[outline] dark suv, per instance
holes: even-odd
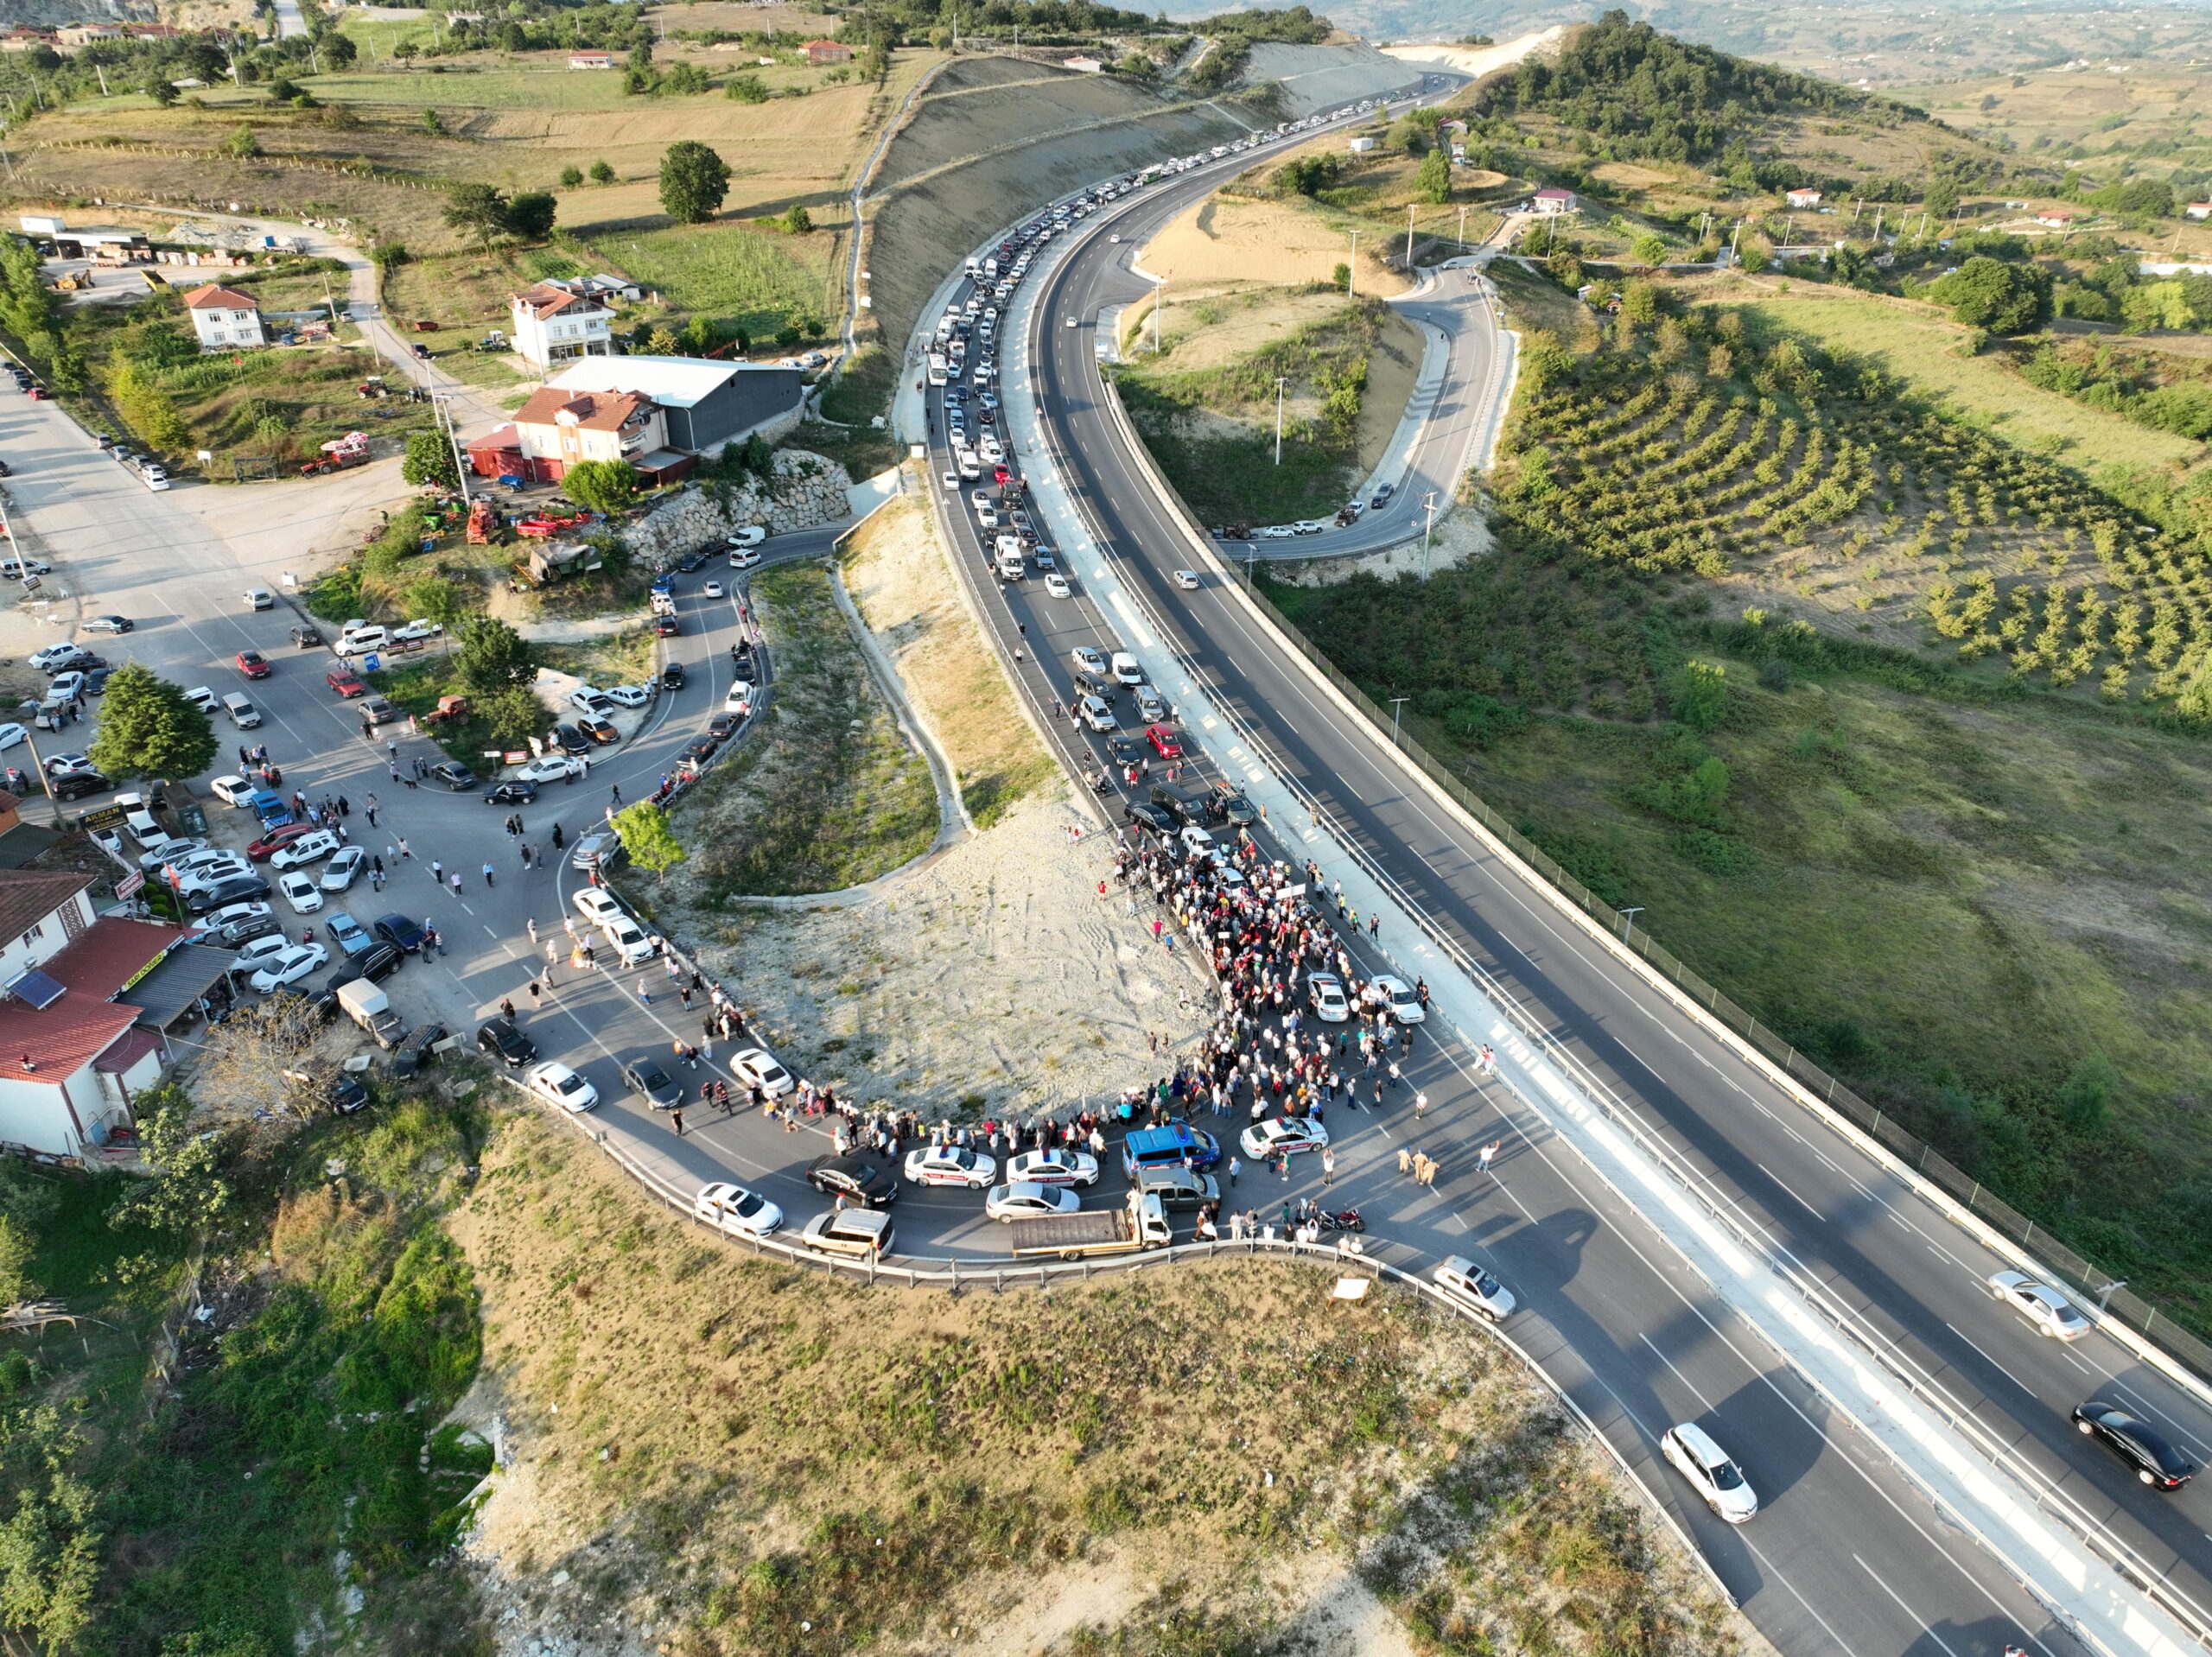
[[[508,1068],[519,1068],[537,1057],[538,1050],[535,1042],[521,1032],[512,1020],[501,1015],[488,1020],[480,1026],[477,1035],[477,1045],[481,1052],[496,1057]]]

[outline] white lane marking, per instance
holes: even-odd
[[[1755,1164],[1760,1171],[1795,1199],[1817,1219],[1826,1219],[1820,1210],[1808,1203],[1786,1182],[1763,1164]]]
[[[1974,1341],[1955,1325],[1946,1321],[1945,1327],[1973,1349],[2001,1374],[2032,1394],[2032,1390],[2018,1381],[2000,1363]]]
[[[1645,1334],[1639,1331],[1639,1339],[1664,1364],[1708,1412],[1715,1408],[1711,1400]]]
[[[1974,1275],[1972,1269],[1939,1244],[1931,1240],[1927,1242],[1929,1250],[1959,1268],[1968,1272],[1970,1275]]]
[[[1916,1613],[1896,1592],[1881,1574],[1874,1571],[1855,1551],[1851,1557],[1891,1598],[1926,1637],[1931,1640],[1950,1657],[1959,1657],[1955,1649],[1937,1633],[1935,1628]]]
[[[1615,1037],[1614,1041],[1625,1052],[1655,1077],[1663,1082],[1665,1079],[1657,1070],[1624,1042]]]

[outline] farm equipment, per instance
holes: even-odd
[[[365,433],[356,431],[323,443],[318,456],[303,463],[301,467],[302,475],[308,476],[347,469],[365,463],[370,458],[369,440]]]
[[[356,386],[356,396],[364,400],[368,400],[389,397],[391,393],[383,376],[370,376]]]
[[[502,331],[494,329],[487,333],[474,347],[477,352],[494,352],[504,351],[509,348],[508,336]]]
[[[581,511],[574,514],[540,512],[518,521],[515,527],[518,534],[528,538],[548,538],[564,530],[574,528],[586,522],[588,515]]]
[[[469,544],[484,544],[488,542],[495,523],[493,510],[489,500],[480,498],[473,503],[466,530],[466,539]]]
[[[415,332],[422,333],[436,332],[438,325],[433,321],[424,319],[417,319],[410,325]]]

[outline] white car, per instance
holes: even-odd
[[[59,671],[84,653],[83,647],[73,643],[64,643],[41,648],[29,657],[29,664],[36,670],[51,673]]]
[[[249,980],[251,988],[264,994],[299,981],[322,965],[327,959],[327,951],[320,943],[293,944],[271,957]]]
[[[342,848],[332,859],[323,871],[319,884],[325,892],[341,892],[346,891],[366,866],[369,854],[363,848],[349,845]]]
[[[529,1074],[528,1083],[530,1089],[549,1102],[575,1114],[593,1108],[600,1101],[594,1084],[567,1065],[556,1061],[546,1061],[534,1067]]]
[[[188,860],[192,867],[176,868],[178,891],[186,894],[208,888],[232,879],[245,876],[254,873],[251,864],[235,853],[215,853],[211,860],[202,862],[198,857]]]
[[[652,691],[644,686],[632,684],[619,684],[608,688],[605,695],[619,706],[633,708],[646,706],[652,699]]]
[[[987,1217],[995,1221],[1007,1222],[1068,1214],[1080,1210],[1080,1200],[1072,1190],[1033,1183],[1016,1181],[992,1187],[987,1194],[984,1209]]]
[[[1079,714],[1084,723],[1094,732],[1110,733],[1117,728],[1111,708],[1101,697],[1092,695],[1083,697],[1077,706]]]
[[[2094,1325],[2061,1292],[2018,1272],[2007,1270],[1992,1274],[1986,1282],[1994,1298],[2007,1303],[2020,1313],[2043,1335],[2069,1343],[2090,1333]]]
[[[556,780],[573,781],[585,775],[590,766],[588,758],[555,753],[546,755],[520,766],[514,774],[518,779],[535,784],[541,784]]]
[[[244,973],[248,975],[268,965],[276,957],[305,946],[296,943],[287,936],[280,932],[252,939],[236,949],[237,964],[231,969],[234,974]]]
[[[747,548],[733,551],[729,556],[728,563],[731,568],[742,571],[756,568],[761,562],[761,554],[757,550]]]
[[[992,1184],[996,1171],[995,1159],[988,1155],[950,1146],[924,1146],[909,1152],[904,1159],[903,1175],[910,1184],[963,1186],[973,1190],[982,1190]]]
[[[410,642],[428,640],[442,633],[444,630],[441,625],[430,620],[417,619],[394,630],[391,636],[395,642]]]
[[[1255,532],[1255,538],[1291,538],[1296,534],[1293,527],[1287,525],[1271,525],[1260,527]]]
[[[1239,1140],[1247,1157],[1255,1163],[1268,1161],[1279,1155],[1318,1150],[1328,1144],[1328,1134],[1323,1124],[1303,1119],[1281,1118],[1255,1124],[1245,1130]]]
[[[279,876],[277,890],[297,914],[307,914],[320,911],[324,905],[325,898],[313,875],[302,871],[294,871]]]
[[[1369,998],[1386,1007],[1393,1019],[1402,1025],[1416,1025],[1425,1022],[1426,1012],[1414,988],[1401,979],[1390,975],[1379,975],[1370,983]]]
[[[246,805],[259,785],[243,775],[233,774],[215,778],[208,785],[209,790],[227,805],[235,808],[241,808]]]
[[[572,905],[588,924],[601,927],[625,918],[624,912],[616,900],[604,889],[586,886],[575,892],[571,899]]]
[[[603,718],[614,711],[614,704],[606,694],[594,687],[585,685],[578,688],[571,693],[569,699],[571,705],[582,712]]]
[[[941,473],[941,485],[947,492],[957,492],[959,482],[959,478],[957,471],[946,471]]]
[[[184,698],[204,713],[213,714],[219,704],[218,697],[209,686],[202,686],[188,689],[183,692]]]
[[[1716,1515],[1732,1524],[1743,1524],[1758,1513],[1757,1497],[1739,1468],[1701,1428],[1692,1423],[1671,1426],[1662,1437],[1662,1450],[1669,1462],[1689,1482]]]
[[[86,676],[84,672],[73,670],[68,670],[57,674],[51,682],[48,691],[49,696],[62,701],[72,701],[82,693]]]
[[[235,923],[273,914],[272,907],[265,902],[248,901],[228,905],[200,918],[197,924],[210,930],[215,930]]]
[[[1000,519],[995,506],[985,505],[976,509],[976,514],[979,525],[984,530],[995,530],[999,526]]]
[[[764,542],[768,533],[765,527],[758,525],[747,525],[740,528],[728,537],[728,544],[735,549],[755,548]]]
[[[335,853],[341,844],[335,835],[327,830],[316,830],[289,843],[276,850],[270,859],[271,868],[281,871],[317,861]]]
[[[1072,587],[1065,576],[1057,573],[1047,575],[1046,581],[1046,588],[1050,597],[1064,599],[1072,597]]]
[[[86,754],[69,752],[49,756],[43,760],[44,767],[49,776],[57,778],[71,775],[92,771],[95,769]]]
[[[1071,651],[1071,659],[1078,670],[1096,678],[1104,678],[1109,670],[1107,657],[1098,650],[1085,646],[1077,646]]]
[[[149,875],[157,872],[165,865],[181,862],[208,848],[204,840],[189,837],[166,837],[145,846],[138,860],[140,870]]]
[[[621,916],[614,921],[602,924],[601,931],[624,966],[632,966],[652,959],[656,952],[656,940],[628,916]]]
[[[1351,1004],[1341,981],[1334,974],[1316,972],[1307,979],[1309,1002],[1317,1018],[1324,1023],[1344,1023],[1350,1018]]]
[[[725,596],[723,586],[719,580],[709,580],[703,584],[702,591],[704,597],[712,600],[719,600]]]
[[[695,1216],[728,1234],[753,1238],[767,1236],[781,1228],[785,1217],[779,1207],[746,1188],[727,1182],[715,1182],[702,1187],[694,1202]]]
[[[1216,850],[1214,839],[1209,831],[1197,824],[1186,824],[1179,831],[1177,838],[1187,853],[1194,856],[1211,857]]]
[[[1441,1261],[1431,1274],[1435,1284],[1451,1299],[1497,1323],[1516,1310],[1516,1298],[1494,1275],[1464,1256],[1452,1255]]]
[[[979,488],[970,492],[970,505],[978,512],[989,509],[994,505],[988,491]]]
[[[754,687],[749,682],[741,679],[733,683],[724,700],[723,711],[742,716],[748,714]]]
[[[1070,316],[1065,319],[1064,325],[1065,328],[1072,330],[1079,326],[1078,319],[1073,316]]]
[[[1180,590],[1198,590],[1201,585],[1201,579],[1196,570],[1179,568],[1173,572],[1174,585]]]
[[[18,722],[0,723],[0,752],[22,743],[28,739],[27,728]]]
[[[1328,526],[1318,520],[1302,520],[1295,523],[1290,527],[1295,536],[1318,535],[1324,532]]]
[[[1087,1153],[1062,1150],[1040,1150],[1020,1153],[1010,1159],[1006,1171],[1009,1182],[1055,1185],[1079,1184],[1088,1186],[1096,1183],[1100,1175],[1096,1159]]]
[[[788,1070],[764,1050],[752,1047],[733,1055],[730,1064],[733,1076],[747,1089],[757,1084],[771,1099],[796,1091],[797,1083]]]

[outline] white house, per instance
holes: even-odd
[[[1822,192],[1816,189],[1800,188],[1785,191],[1785,204],[1789,209],[1808,210],[1818,208],[1822,200]]]
[[[1063,60],[1061,67],[1069,71],[1095,74],[1103,73],[1105,63],[1098,58],[1088,56],[1074,56]]]
[[[0,871],[0,1144],[49,1156],[80,1158],[136,1143],[133,1096],[157,1082],[169,1053],[161,1028],[237,960],[232,953],[187,949],[184,955],[211,959],[183,962],[184,980],[163,968],[188,936],[175,928],[129,919],[95,917],[90,894],[93,876],[66,871]],[[185,1001],[177,1001],[175,990],[185,979],[193,985]]]
[[[1348,141],[1348,152],[1351,154],[1364,154],[1375,151],[1378,139],[1371,134],[1352,136]]]
[[[540,369],[587,356],[612,354],[611,309],[594,298],[545,282],[512,296],[510,340],[518,354]]]
[[[257,302],[251,295],[213,283],[188,292],[182,301],[204,352],[264,346],[265,342]]]
[[[1539,214],[1561,214],[1575,212],[1577,205],[1576,197],[1573,192],[1562,188],[1548,187],[1535,191],[1533,200],[1533,210]]]
[[[610,70],[615,66],[613,54],[603,52],[577,52],[570,54],[568,60],[568,68],[572,71]]]
[[[2212,201],[2196,201],[2187,204],[2184,209],[2185,217],[2192,220],[2202,221],[2212,218]]]

